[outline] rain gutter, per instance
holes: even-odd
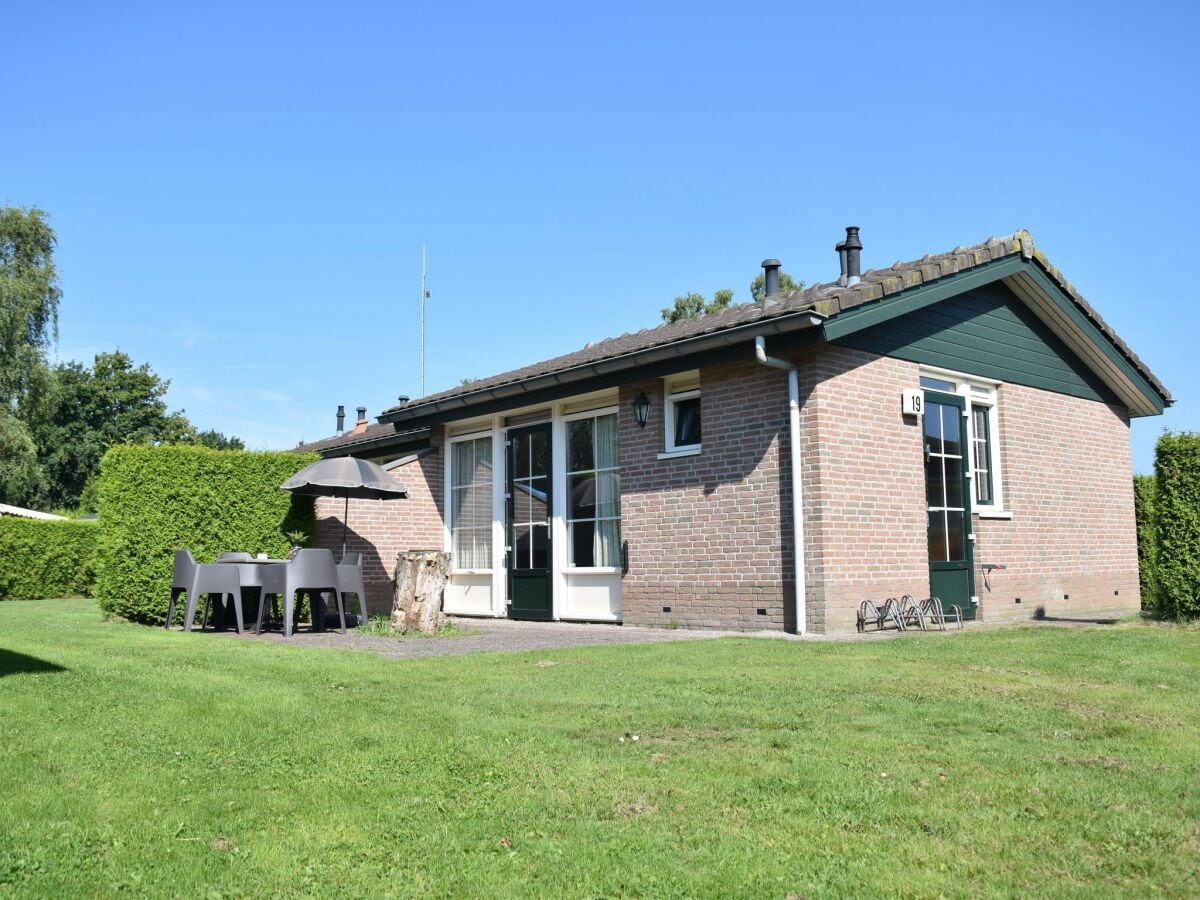
[[[792,492],[791,501],[793,525],[794,599],[797,634],[804,635],[807,631],[807,609],[804,570],[804,525],[802,501],[802,478],[800,446],[798,370],[794,363],[766,355],[765,336],[760,335],[755,338],[756,359],[762,364],[788,372],[789,408],[789,442]]]

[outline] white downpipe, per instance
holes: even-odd
[[[800,419],[798,373],[796,365],[787,361],[767,355],[763,335],[755,338],[755,350],[758,361],[762,364],[787,371],[789,395],[789,438],[792,481],[792,507],[794,538],[794,575],[795,595],[794,599],[797,633],[803,635],[807,633],[807,611],[803,556],[804,552],[804,527],[802,497],[802,478],[800,448]]]

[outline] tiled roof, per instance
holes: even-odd
[[[898,262],[887,268],[867,270],[858,285],[846,287],[833,283],[815,285],[788,295],[769,307],[749,302],[695,318],[645,329],[587,345],[580,350],[413,400],[405,407],[393,407],[384,414],[485,390],[740,326],[809,311],[831,318],[845,311],[1012,255],[1035,260],[1168,402],[1170,397],[1164,386],[1035,245],[1031,234],[1023,229],[1010,236],[989,239],[981,243],[908,262]]]

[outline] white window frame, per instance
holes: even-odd
[[[493,512],[491,565],[489,567],[457,568],[453,544],[453,474],[452,470],[454,457],[452,444],[491,438],[493,454],[493,471],[495,467],[495,455],[497,440],[494,430],[487,431],[473,431],[446,438],[445,505],[446,514],[444,531],[446,551],[451,554],[451,575],[492,575],[496,567],[496,537]],[[495,475],[492,476],[493,506],[495,501]]]
[[[696,455],[702,453],[702,443],[679,445],[675,443],[676,408],[678,402],[701,397],[698,370],[670,377],[664,381],[664,433],[665,447],[664,452],[659,454],[659,459]],[[703,435],[703,416],[701,416],[701,431]]]
[[[919,376],[955,382],[955,394],[963,398],[966,412],[966,433],[968,440],[968,462],[971,487],[971,512],[981,518],[1011,519],[1013,514],[1004,507],[1003,478],[1001,463],[999,417],[998,411],[1000,403],[999,389],[1002,382],[938,368],[921,366]],[[987,409],[989,448],[989,470],[992,488],[992,503],[980,504],[976,497],[975,441],[974,411],[977,407]]]
[[[594,409],[560,415],[559,420],[562,424],[561,451],[564,459],[563,466],[562,486],[563,502],[561,514],[562,524],[562,544],[563,550],[561,571],[566,574],[622,574],[623,566],[596,566],[588,567],[570,565],[570,549],[568,537],[569,509],[569,500],[566,496],[567,491],[569,463],[568,458],[568,422],[584,419],[591,419],[606,415],[619,415],[619,406],[607,406]],[[617,520],[623,524],[623,513]],[[622,472],[623,466],[617,472]]]

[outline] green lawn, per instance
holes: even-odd
[[[0,895],[212,895],[719,896],[1200,894],[1200,631],[1149,626],[1013,629],[858,644],[825,644],[743,639],[406,661],[105,623],[91,602],[0,603]]]

